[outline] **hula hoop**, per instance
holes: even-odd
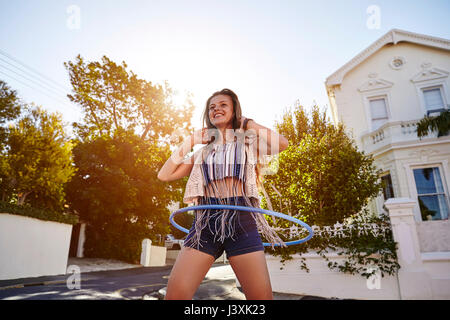
[[[192,206],[183,208],[176,211],[171,214],[169,219],[172,225],[181,231],[185,233],[189,233],[189,230],[179,225],[174,221],[174,217],[178,214],[189,211],[193,210],[204,209],[233,209],[241,211],[256,212],[273,216],[277,217],[293,222],[302,226],[307,229],[309,233],[307,237],[298,240],[286,242],[284,243],[288,246],[291,245],[295,245],[303,243],[309,240],[313,237],[314,233],[311,227],[303,221],[281,213],[263,209],[259,208],[249,207],[245,206],[227,205],[200,205],[196,206]],[[281,244],[263,243],[264,246],[281,246]]]

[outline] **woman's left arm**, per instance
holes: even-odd
[[[254,130],[259,140],[261,140],[267,144],[267,154],[273,155],[286,149],[289,145],[289,141],[282,135],[258,123],[251,119],[248,119],[246,129],[249,130]]]

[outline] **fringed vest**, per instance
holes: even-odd
[[[259,208],[260,205],[256,171],[257,160],[257,138],[255,134],[249,136],[247,132],[244,136],[236,137],[235,141],[224,144],[211,143],[194,153],[194,164],[187,183],[183,201],[188,204],[192,203],[196,205],[207,204],[209,198],[214,198],[214,204],[232,205],[234,197],[243,197],[246,206]],[[255,220],[259,232],[269,243],[285,245],[274,229],[270,227],[263,215],[256,212],[239,212],[235,210],[219,210],[221,221],[214,230],[220,242],[228,237],[232,238],[234,233],[233,222],[237,214],[251,214]],[[194,240],[195,244],[200,245],[200,233],[207,226],[210,215],[210,210],[195,210],[195,235]],[[226,185],[223,180],[232,176],[232,185]],[[223,192],[226,187],[228,192]]]

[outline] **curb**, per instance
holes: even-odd
[[[19,288],[44,285],[60,284],[65,283],[68,281],[66,280],[56,280],[52,281],[47,281],[28,283],[24,283],[6,286],[0,287],[0,290],[4,290],[14,288]],[[80,281],[82,281],[81,278]]]
[[[65,280],[55,280],[36,282],[26,283],[22,283],[5,286],[0,287],[0,290],[5,290],[9,289],[20,288],[36,286],[52,285],[59,284],[63,284],[67,283],[67,279]],[[87,278],[89,279],[81,279],[79,280],[80,282],[90,280],[92,280],[92,278]]]

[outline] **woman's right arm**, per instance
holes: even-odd
[[[188,159],[183,161],[183,159],[188,152],[190,152],[196,143],[203,143],[203,134],[204,130],[198,130],[193,134],[183,141],[182,145],[176,150],[172,154],[160,170],[157,177],[162,181],[167,182],[177,180],[184,177],[189,175],[193,167],[194,163],[194,156],[189,157]]]

